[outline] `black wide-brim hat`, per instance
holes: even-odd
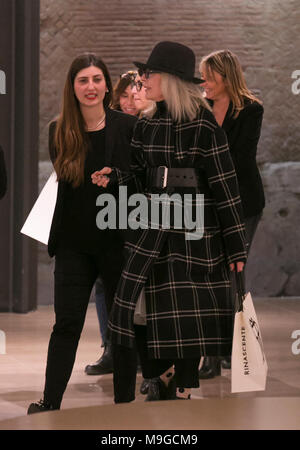
[[[202,79],[194,77],[196,59],[193,50],[182,44],[168,41],[164,41],[157,44],[153,49],[146,63],[143,63],[134,61],[133,63],[138,69],[145,70],[147,69],[155,71],[168,73],[176,76],[184,80],[198,84],[205,82]]]

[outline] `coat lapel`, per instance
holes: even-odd
[[[224,130],[226,134],[231,129],[235,122],[235,120],[232,115],[232,103],[231,100],[228,108],[223,122],[221,126]],[[211,107],[213,107],[213,100],[207,99],[208,102]]]
[[[227,134],[234,124],[235,123],[235,119],[233,117],[232,112],[232,108],[233,106],[231,101],[230,103],[226,113],[224,120],[222,124],[222,128],[223,128],[226,134]]]
[[[116,134],[115,132],[116,128],[117,114],[113,114],[115,113],[110,109],[108,107],[106,110],[106,125],[105,146],[105,164],[108,168],[109,167],[111,166],[113,153]]]

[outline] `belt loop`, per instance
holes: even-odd
[[[159,169],[164,169],[164,171],[162,177],[162,188],[165,188],[167,186],[168,176],[168,168],[165,166],[159,166]]]

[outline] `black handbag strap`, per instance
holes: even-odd
[[[238,308],[237,312],[243,311],[243,302],[245,298],[246,294],[245,284],[244,271],[240,272],[237,272],[237,268],[235,264],[235,272],[236,288],[238,300],[237,305],[238,303]]]

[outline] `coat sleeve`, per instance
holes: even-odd
[[[7,188],[7,177],[5,164],[4,155],[2,148],[0,146],[0,199],[5,195]]]
[[[147,165],[144,159],[143,154],[142,124],[142,120],[136,123],[131,143],[130,167],[130,171],[126,172],[114,167],[114,171],[119,185],[127,185],[132,192],[142,192],[145,186],[146,176],[146,169]]]
[[[232,159],[231,158],[226,136],[223,130],[219,127],[215,127],[214,131],[212,131],[210,139],[210,144],[206,149],[204,153],[204,166],[207,176],[209,185],[216,203],[216,207],[222,232],[228,264],[240,261],[246,262],[246,246],[244,221],[236,174]]]

